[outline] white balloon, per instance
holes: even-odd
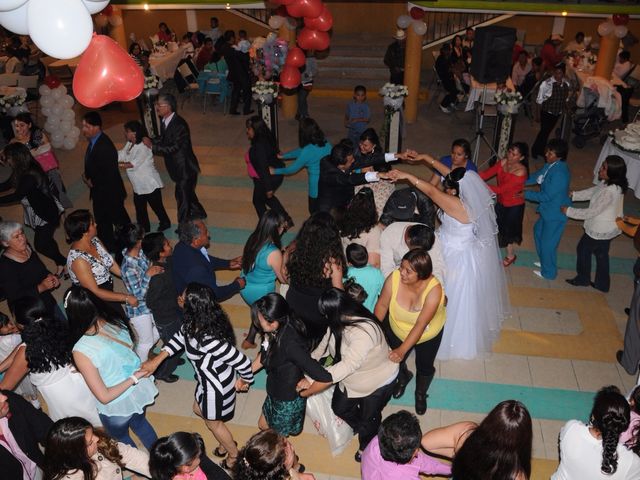
[[[616,25],[614,29],[614,33],[617,38],[621,39],[625,37],[627,35],[628,31],[628,27],[624,25]]]
[[[55,100],[50,93],[49,95],[45,95],[41,96],[40,100],[40,104],[44,107],[51,107],[55,104]]]
[[[414,20],[412,23],[413,28],[416,34],[420,36],[424,35],[427,31],[427,25],[424,21],[418,20]]]
[[[46,84],[42,84],[39,88],[39,92],[41,96],[45,96],[49,94],[51,90]]]
[[[79,128],[77,126],[73,126],[70,132],[70,135],[76,138],[78,138],[79,137],[81,132]]]
[[[91,0],[82,0],[85,6],[90,14],[95,14],[101,11],[108,5],[110,0],[97,0],[99,1]]]
[[[51,111],[51,107],[45,107],[43,106],[41,110],[44,116],[48,117],[50,116],[52,112]]]
[[[57,88],[51,91],[51,96],[56,102],[63,98],[64,94],[62,91]]]
[[[64,108],[60,105],[56,103],[51,107],[52,111],[52,114],[56,117],[60,117],[62,114],[64,110]]]
[[[63,119],[60,123],[60,129],[65,135],[69,134],[72,127],[73,127],[73,123],[71,121],[65,120]]]
[[[412,20],[412,18],[408,15],[400,15],[397,20],[397,24],[398,28],[405,29],[411,24]]]
[[[51,143],[54,148],[62,148],[64,144],[64,140],[63,139],[61,140],[52,140]]]
[[[51,140],[54,142],[58,143],[63,141],[65,136],[63,132],[59,129],[51,133]]]
[[[62,116],[62,120],[65,120],[73,122],[71,123],[75,122],[75,112],[69,108],[65,110],[64,109]]]
[[[607,36],[613,32],[614,26],[611,22],[607,21],[606,21],[600,24],[599,25],[597,30],[600,35],[604,37],[605,36]]]
[[[46,129],[48,132],[52,132],[58,129],[59,123],[58,121],[54,121],[50,116],[46,121],[44,125],[45,131]]]
[[[67,136],[66,136],[63,142],[63,147],[68,150],[70,150],[74,149],[79,139]]]
[[[0,12],[0,24],[12,32],[21,35],[25,35],[29,34],[28,15],[28,3],[25,3],[19,7],[9,11],[4,11]]]
[[[28,0],[28,23],[30,36],[36,45],[45,53],[58,59],[69,59],[80,55],[87,47],[91,40],[93,32],[93,24],[90,15],[81,0]]]
[[[285,18],[281,16],[277,15],[273,15],[269,18],[268,22],[269,26],[273,29],[278,29],[284,24],[285,20]]]
[[[0,12],[15,10],[23,5],[28,1],[26,0],[0,0]]]
[[[67,94],[67,89],[65,85],[61,84],[56,88],[56,89],[61,92],[63,96]]]
[[[71,96],[67,95],[65,95],[61,100],[62,105],[68,109],[72,108],[74,104],[74,100]]]

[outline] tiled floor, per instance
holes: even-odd
[[[541,280],[531,273],[536,257],[530,232],[537,216],[533,206],[529,204],[525,217],[525,238],[517,261],[507,272],[514,315],[504,323],[501,337],[495,346],[493,355],[472,361],[439,361],[430,399],[431,407],[420,420],[424,430],[462,420],[480,421],[489,409],[506,394],[522,399],[534,414],[534,479],[548,478],[557,463],[557,434],[568,418],[587,419],[592,393],[604,385],[613,384],[628,392],[637,381],[616,364],[614,354],[621,345],[621,336],[626,320],[623,310],[628,304],[632,289],[631,268],[635,255],[629,238],[620,237],[612,242],[612,291],[605,295],[588,288],[573,288],[563,281],[574,276],[575,246],[582,232],[581,223],[570,221],[560,246],[560,272],[556,281]],[[191,125],[193,142],[203,170],[197,192],[209,215],[208,222],[212,229],[212,253],[227,258],[240,254],[246,238],[255,225],[256,217],[250,201],[250,182],[246,179],[243,155],[247,147],[243,117],[223,116],[218,107],[203,116],[199,100],[186,104],[183,114]],[[443,156],[448,153],[450,141],[457,137],[473,137],[472,114],[460,112],[450,115],[441,114],[435,101],[420,104],[419,122],[407,126],[404,146]],[[178,429],[195,430],[202,432],[209,448],[214,448],[214,440],[192,411],[194,382],[186,369],[176,384],[159,384],[160,394],[148,415],[160,434],[165,434]],[[326,441],[315,433],[308,420],[303,433],[293,440],[302,460],[318,479],[346,480],[359,477],[359,470],[353,459],[356,442],[334,460],[331,456]],[[238,397],[235,419],[230,424],[235,436],[241,444],[254,432],[265,393],[262,387]],[[330,98],[317,98],[311,95],[310,110],[333,143],[343,137],[342,116],[345,100]],[[77,207],[89,207],[88,195],[80,180],[85,144],[81,142],[73,152],[59,152],[63,175]],[[286,179],[278,195],[299,226],[306,216],[306,175],[301,173]],[[584,150],[570,152],[569,163],[573,176],[572,189],[589,187],[599,147],[596,142],[590,142]],[[122,123],[136,116],[111,108],[102,111],[107,132],[117,143],[122,141]],[[240,338],[248,325],[249,310],[238,296],[224,303]],[[284,151],[297,144],[296,122],[280,119],[280,144]],[[519,118],[515,139],[531,142],[537,132],[527,119]],[[382,105],[373,91],[368,97],[373,113],[372,127],[381,126]],[[410,385],[406,397],[388,406],[385,414],[404,408],[411,410],[412,394]],[[174,219],[176,212],[170,183],[163,196],[169,215]],[[21,207],[3,208],[0,213],[4,218],[21,220]],[[639,202],[628,193],[624,210],[637,215]],[[219,282],[232,281],[236,272],[222,272]],[[408,167],[426,177],[430,174],[422,167]],[[57,239],[64,246],[63,233],[58,230]],[[158,168],[164,172],[163,160],[157,159]],[[133,213],[130,197],[126,208]]]

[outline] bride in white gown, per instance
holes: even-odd
[[[494,209],[494,196],[477,173],[459,167],[453,171],[428,154],[416,155],[415,160],[423,161],[443,175],[444,193],[430,183],[405,172],[395,170],[379,176],[395,181],[405,180],[429,196],[440,209],[441,226],[437,233],[442,246],[446,272],[444,282],[447,299],[447,318],[437,359],[472,359],[491,352],[492,344],[498,336],[502,322],[510,311],[505,275],[497,242],[497,227]]]

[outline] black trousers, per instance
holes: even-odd
[[[34,246],[35,250],[55,262],[56,266],[62,266],[66,265],[66,258],[61,253],[54,237],[55,231],[58,227],[58,223],[47,223],[47,224],[34,228]]]
[[[317,198],[308,197],[308,208],[310,215],[312,215],[318,211],[319,203]]]
[[[249,78],[232,82],[233,86],[231,94],[230,107],[230,112],[237,112],[238,107],[241,96],[242,96],[243,106],[243,112],[246,116],[251,110],[252,100],[251,83]]]
[[[308,104],[307,99],[311,90],[305,88],[301,85],[298,89],[297,95],[298,99],[298,105],[297,114],[299,119],[305,118],[309,116],[308,109]]]
[[[133,201],[135,208],[137,223],[144,229],[146,233],[150,233],[150,222],[147,207],[147,203],[156,215],[159,221],[160,225],[165,226],[170,225],[170,220],[163,204],[161,190],[161,188],[157,188],[152,192],[148,194],[138,194],[134,193],[133,197]]]
[[[452,105],[455,105],[457,102],[457,96],[459,92],[453,79],[443,79],[442,84],[443,88],[448,92],[443,99],[440,104],[443,107],[448,108]]]
[[[124,199],[104,199],[99,197],[92,199],[93,211],[94,218],[97,225],[97,235],[109,252],[115,253],[116,255],[120,255],[123,248],[123,244],[115,238],[114,227],[118,229],[130,223],[130,218],[124,206]]]
[[[176,317],[175,321],[168,324],[164,324],[156,321],[156,326],[158,330],[160,337],[165,345],[168,343],[175,333],[177,333],[181,326],[181,321]],[[165,359],[160,365],[156,372],[155,376],[160,379],[168,376],[174,372],[177,367],[180,360],[180,355],[174,355]]]
[[[561,114],[555,115],[541,110],[540,115],[540,130],[531,149],[531,153],[533,157],[539,156],[543,157],[545,148],[550,135],[554,128]]]
[[[274,195],[270,198],[267,197],[264,185],[259,179],[253,178],[252,179],[254,186],[252,202],[259,218],[266,212],[268,206],[269,208],[278,212],[286,218],[291,218],[279,200],[275,195],[275,192],[280,186],[283,180],[282,176],[272,176],[272,191]]]
[[[434,362],[442,339],[444,327],[435,337],[427,341],[417,344],[413,348],[415,351],[415,362],[417,375],[422,376],[431,376],[435,374]],[[398,348],[404,342],[394,334],[390,327],[387,319],[385,319],[384,326],[389,346],[393,349]],[[401,363],[406,363],[406,359]]]
[[[359,450],[364,450],[377,433],[381,423],[382,415],[382,411],[390,399],[395,385],[395,380],[388,384],[380,387],[369,395],[365,397],[355,398],[349,398],[345,392],[341,391],[340,386],[336,384],[332,401],[332,411],[350,425],[354,431],[358,435],[359,443]]]
[[[610,286],[609,263],[609,250],[611,240],[602,240],[594,239],[585,233],[581,238],[577,246],[577,253],[576,268],[577,274],[576,281],[580,284],[589,285],[591,280],[591,255],[595,256],[596,264],[596,269],[594,285],[597,289],[608,293]]]
[[[206,218],[206,213],[203,206],[200,203],[195,192],[195,190],[197,183],[197,174],[194,174],[175,180],[175,195],[178,213],[178,222],[180,223],[195,217],[201,217]]]
[[[619,93],[620,93],[621,97],[621,120],[624,124],[629,122],[629,102],[633,95],[634,88],[625,88],[620,85],[617,85],[616,88]]]

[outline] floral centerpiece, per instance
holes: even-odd
[[[153,52],[156,53],[167,53],[168,49],[168,43],[162,40],[157,40],[153,45]]]
[[[159,76],[154,75],[144,76],[144,90],[160,88],[160,81],[158,77]]]
[[[263,104],[271,104],[276,96],[278,92],[278,86],[275,82],[269,81],[257,81],[255,85],[252,88],[253,99]]]
[[[501,113],[506,114],[516,114],[523,99],[522,95],[518,92],[516,92],[504,89],[496,91],[494,98],[498,109]]]
[[[7,95],[0,98],[0,109],[3,113],[7,113],[11,110],[15,110],[19,107],[23,107],[25,103],[26,99],[26,93],[17,93],[15,94]],[[23,109],[18,109],[21,111]]]
[[[379,94],[383,97],[383,103],[385,107],[385,111],[389,110],[392,113],[401,109],[405,97],[408,96],[408,87],[405,85],[400,85],[391,83],[387,83],[379,90]]]

